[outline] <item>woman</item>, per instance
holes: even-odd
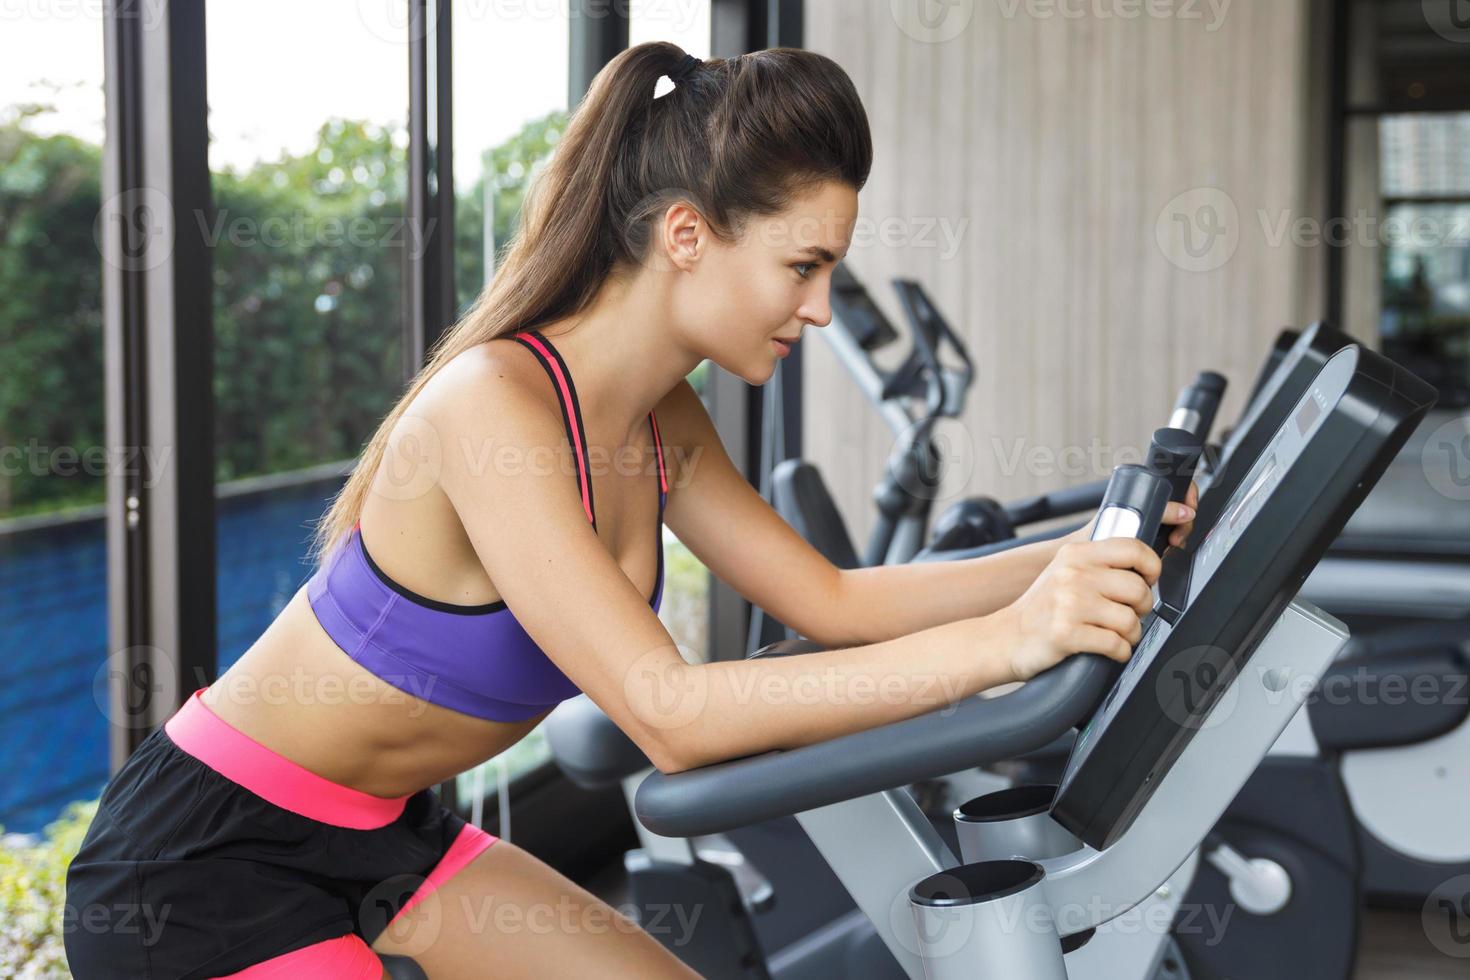
[[[68,878],[68,903],[80,924],[89,908],[130,905],[141,928],[71,929],[66,949],[77,977],[383,977],[379,954],[412,955],[431,977],[589,976],[686,977],[691,973],[645,932],[549,867],[448,812],[428,788],[514,745],[560,701],[586,691],[665,773],[819,740],[914,716],[1001,683],[1025,679],[1079,650],[1127,659],[1160,563],[1140,542],[1049,541],[983,560],[839,572],[784,524],[733,467],[686,375],[705,358],[753,384],[763,383],[807,327],[827,324],[831,268],[847,251],[872,153],[865,113],[849,79],[829,58],[784,48],[704,62],[657,42],[625,50],[600,73],[528,200],[522,229],[494,280],[383,422],[317,531],[318,570],[244,656],[147,739],[112,781]],[[665,523],[720,579],[830,651],[802,658],[687,665],[656,614],[663,586],[660,528]],[[820,677],[822,703],[796,706],[759,695],[771,681],[797,688]],[[1175,507],[1178,541],[1192,513]],[[654,99],[661,76],[676,87]]]

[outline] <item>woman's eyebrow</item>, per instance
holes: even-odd
[[[837,259],[832,252],[820,246],[809,246],[802,250],[802,254],[820,258],[828,262],[836,263]]]

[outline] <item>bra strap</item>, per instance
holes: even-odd
[[[661,496],[666,496],[668,488],[661,437],[654,412],[650,411],[649,417],[653,435],[654,447],[658,468],[660,492]]]
[[[582,421],[579,404],[569,370],[555,348],[537,330],[518,332],[513,338],[532,351],[551,380],[558,398],[563,418],[578,469],[579,486],[585,512],[595,531],[596,527],[595,510],[590,472],[590,459],[583,435],[585,428]]]

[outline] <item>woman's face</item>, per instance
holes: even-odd
[[[727,243],[711,236],[701,220],[702,239],[697,261],[680,263],[687,275],[681,277],[676,291],[677,321],[691,347],[726,370],[755,386],[770,379],[778,362],[800,336],[807,326],[825,326],[831,319],[829,296],[833,266],[848,252],[857,216],[857,194],[848,184],[826,181],[800,196],[780,215],[750,217],[738,241]]]

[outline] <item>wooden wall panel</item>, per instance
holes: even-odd
[[[901,11],[921,0],[806,0],[806,44],[843,64],[864,99],[876,141],[872,178],[860,197],[863,227],[872,232],[889,222],[905,229],[902,244],[872,234],[853,248],[848,262],[894,319],[900,315],[887,280],[905,275],[922,281],[970,345],[978,376],[963,421],[947,429],[955,459],[944,502],[970,492],[1007,498],[1099,475],[1137,452],[1166,417],[1179,387],[1201,368],[1224,371],[1234,384],[1222,417],[1233,418],[1276,331],[1316,314],[1320,254],[1280,236],[1293,220],[1317,217],[1320,179],[1307,171],[1321,157],[1312,145],[1310,0],[1233,0],[1218,21],[1208,2],[1154,4],[1151,8],[1198,13],[1200,17],[1098,16],[1151,5],[988,0],[926,6],[969,21],[954,36],[935,42],[900,24]],[[805,395],[808,456],[821,466],[857,539],[872,526],[871,492],[892,440],[819,338],[809,338]],[[1191,190],[1183,218],[1203,221],[1196,205],[1217,206],[1227,232],[1211,247],[1195,225],[1195,257],[1175,232],[1161,244],[1157,231],[1172,229],[1171,200]],[[960,232],[958,249],[947,255],[944,236],[918,239],[932,221]]]

